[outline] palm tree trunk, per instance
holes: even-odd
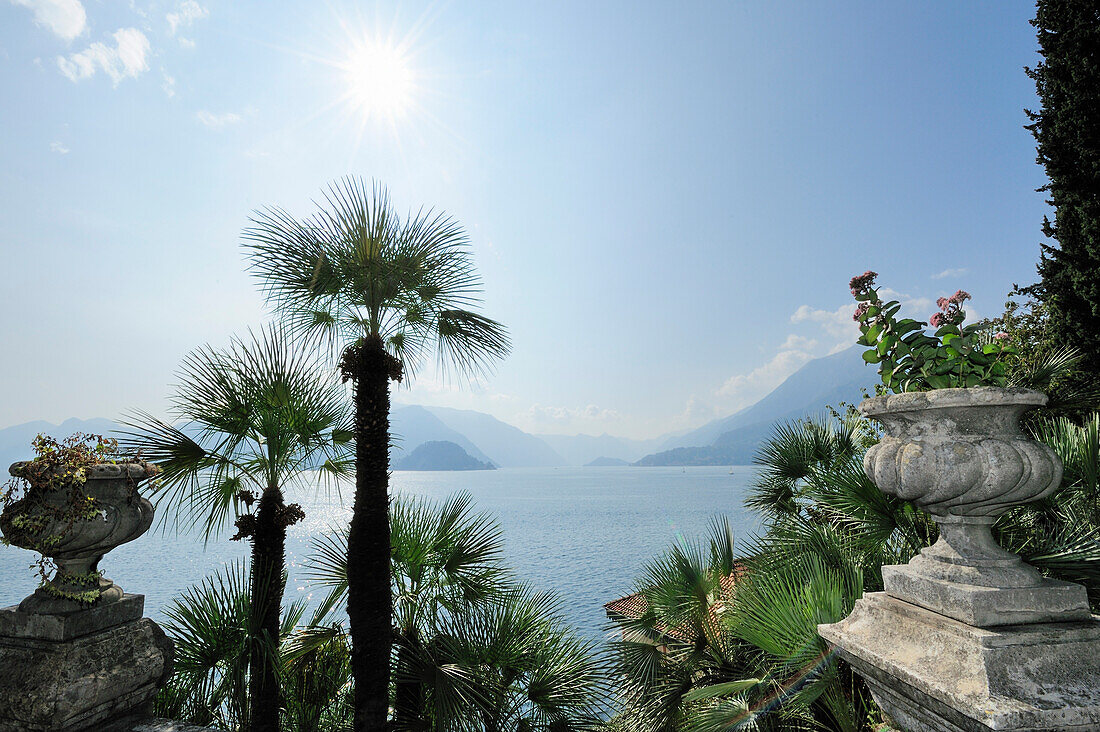
[[[285,558],[286,526],[282,514],[285,507],[281,491],[277,487],[265,489],[260,498],[253,537],[250,597],[251,602],[250,699],[251,732],[279,732],[279,713],[280,705],[278,663],[278,652],[281,602],[284,589],[282,575]]]
[[[348,595],[347,608],[352,644],[352,670],[355,687],[355,732],[382,732],[386,729],[389,705],[390,659],[392,643],[392,603],[390,583],[389,468],[389,380],[400,377],[399,362],[386,352],[380,339],[363,341],[349,348],[342,362],[343,373],[354,380],[356,456],[356,488],[348,539]]]

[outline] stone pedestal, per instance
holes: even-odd
[[[857,602],[852,613],[840,623],[819,626],[819,634],[864,678],[880,707],[906,732],[985,732],[989,730],[1081,732],[1100,730],[1100,616],[1073,622],[1049,622],[979,628],[881,593],[870,593]]]
[[[11,606],[0,611],[0,722],[0,732],[83,732],[128,729],[142,716],[149,716],[153,698],[172,670],[172,643],[151,619],[141,617],[144,605],[143,595],[124,595],[118,601],[67,614],[28,613]]]

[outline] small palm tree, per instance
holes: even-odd
[[[398,667],[408,665],[410,655],[429,637],[438,630],[438,624],[448,615],[481,603],[500,591],[507,581],[508,574],[501,565],[502,536],[498,524],[486,515],[473,513],[471,495],[462,492],[439,504],[421,498],[399,497],[391,504],[391,584],[393,600],[393,624],[396,634]],[[331,588],[327,603],[342,605],[348,600],[348,531],[341,530],[314,540],[309,576],[316,584]],[[422,719],[424,692],[423,684],[408,678],[399,678],[395,680],[394,725],[397,729],[411,728],[414,720]]]
[[[623,637],[613,645],[623,711],[620,721],[629,729],[641,732],[670,732],[690,727],[697,711],[713,711],[714,688],[723,689],[721,706],[727,725],[748,724],[754,719],[747,702],[758,681],[744,683],[751,675],[750,659],[746,654],[747,646],[727,631],[722,619],[730,607],[734,596],[730,579],[740,572],[734,551],[734,540],[727,521],[721,520],[713,523],[709,543],[679,543],[647,564],[636,584],[645,610],[637,617],[618,617],[613,620]]]
[[[498,523],[485,514],[474,513],[470,496],[464,492],[439,503],[419,498],[397,497],[391,508],[393,545],[392,580],[397,651],[394,660],[394,730],[549,730],[565,732],[594,724],[604,689],[604,672],[593,646],[563,625],[555,598],[517,585],[500,560],[502,544]],[[313,541],[315,552],[309,563],[312,582],[331,589],[324,603],[339,604],[347,597],[347,531],[342,530]]]
[[[560,603],[553,595],[512,584],[486,601],[465,607],[441,617],[433,634],[422,639],[397,667],[396,678],[413,680],[422,688],[421,724],[403,729],[460,730],[474,732],[575,732],[602,729],[603,700],[606,693],[606,673],[594,643],[581,638],[563,622]]]
[[[279,732],[278,642],[287,528],[305,515],[299,505],[284,502],[284,488],[310,470],[321,479],[342,477],[350,471],[350,423],[343,386],[315,358],[293,348],[281,330],[273,328],[247,340],[236,340],[226,351],[205,347],[189,355],[180,370],[180,382],[170,409],[175,425],[141,413],[131,421],[124,442],[162,468],[156,503],[172,507],[178,529],[181,522],[201,529],[207,539],[227,525],[231,513],[237,514],[235,539],[248,539],[252,545],[249,609],[251,729],[257,732]],[[258,501],[255,514],[248,510]]]
[[[249,630],[252,618],[248,567],[238,562],[216,570],[213,574],[172,601],[164,610],[167,620],[164,627],[174,646],[173,674],[156,699],[156,711],[158,715],[190,724],[233,730],[252,730],[249,683],[249,668],[253,645]],[[280,638],[286,639],[303,615],[304,603],[296,602],[286,608],[278,628]]]
[[[386,190],[349,177],[328,187],[317,213],[302,221],[275,207],[255,212],[243,235],[251,272],[261,280],[264,293],[290,328],[303,337],[325,343],[341,353],[340,364],[344,378],[354,383],[356,489],[348,537],[348,612],[353,651],[357,730],[380,732],[387,723],[390,644],[387,632],[393,607],[389,587],[390,532],[388,514],[390,382],[405,379],[434,351],[441,367],[475,375],[509,351],[509,340],[502,325],[469,309],[480,303],[480,282],[470,258],[467,237],[457,222],[444,214],[421,210],[402,221],[391,205]]]

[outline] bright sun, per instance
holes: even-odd
[[[415,88],[415,79],[403,50],[391,44],[368,40],[363,40],[354,46],[341,66],[345,74],[348,102],[365,119],[386,119],[392,122],[404,116],[412,107]]]

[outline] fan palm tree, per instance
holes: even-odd
[[[498,523],[486,515],[474,513],[470,496],[464,492],[439,503],[419,498],[397,497],[391,507],[393,558],[391,565],[397,652],[394,659],[394,730],[562,730],[579,729],[595,723],[605,675],[592,644],[579,638],[562,624],[557,603],[551,596],[516,585],[500,560],[502,541]],[[338,604],[347,597],[347,529],[314,540],[314,553],[309,562],[311,582],[330,589],[325,604]],[[316,632],[316,640],[327,638],[324,632]]]
[[[352,639],[357,731],[380,732],[387,723],[390,643],[387,632],[393,607],[389,587],[390,532],[388,514],[390,382],[408,378],[433,351],[443,372],[455,369],[470,376],[481,372],[510,349],[507,334],[502,325],[471,310],[480,303],[480,282],[470,257],[467,237],[457,222],[444,214],[421,210],[401,221],[383,188],[351,177],[330,185],[313,217],[300,221],[281,209],[270,208],[255,212],[243,235],[251,273],[257,277],[268,300],[294,332],[338,350],[344,379],[353,381],[356,443],[356,487],[348,538],[348,614]]]
[[[741,571],[735,559],[734,540],[727,520],[715,521],[708,544],[689,542],[672,546],[666,553],[647,564],[636,584],[645,611],[638,617],[618,617],[613,620],[623,637],[613,645],[623,711],[621,720],[627,728],[639,732],[670,732],[690,727],[695,711],[714,711],[716,697],[722,697],[721,709],[727,724],[752,724],[754,715],[749,710],[749,697],[760,683],[752,677],[747,646],[728,631],[722,619],[735,597],[729,579]]]
[[[252,644],[249,631],[252,615],[248,568],[242,563],[238,562],[217,570],[199,584],[185,591],[165,608],[165,631],[173,641],[174,659],[172,675],[159,693],[156,702],[156,714],[190,724],[234,730],[253,729],[249,685]],[[302,616],[305,604],[297,601],[286,608],[278,627],[278,637],[286,639]]]
[[[606,688],[606,673],[594,643],[581,638],[563,623],[559,602],[553,595],[513,584],[484,602],[462,607],[441,617],[432,635],[423,636],[397,666],[396,678],[413,680],[422,690],[420,719],[408,729],[454,730],[464,732],[575,732],[602,729],[601,716]]]
[[[179,372],[180,380],[169,411],[178,424],[170,424],[147,414],[137,414],[129,423],[124,443],[161,467],[156,503],[171,506],[176,523],[200,528],[207,539],[228,525],[230,514],[237,514],[235,539],[248,539],[252,544],[249,609],[251,730],[277,732],[279,728],[278,642],[280,610],[284,586],[286,528],[305,516],[299,504],[286,504],[283,490],[306,471],[315,471],[319,479],[336,479],[350,472],[352,435],[344,387],[315,358],[291,346],[281,329],[270,329],[247,340],[236,339],[228,349],[201,348],[188,356]],[[258,502],[255,513],[248,510]]]
[[[437,630],[444,617],[485,601],[505,587],[509,577],[501,564],[502,537],[498,524],[487,515],[473,513],[471,495],[460,493],[439,504],[421,498],[399,497],[391,504],[391,583],[398,666],[408,665],[410,655]],[[327,603],[344,604],[348,598],[348,533],[346,529],[315,539],[308,577],[316,584],[331,588]],[[394,727],[407,730],[423,715],[424,684],[405,678],[395,680]]]

